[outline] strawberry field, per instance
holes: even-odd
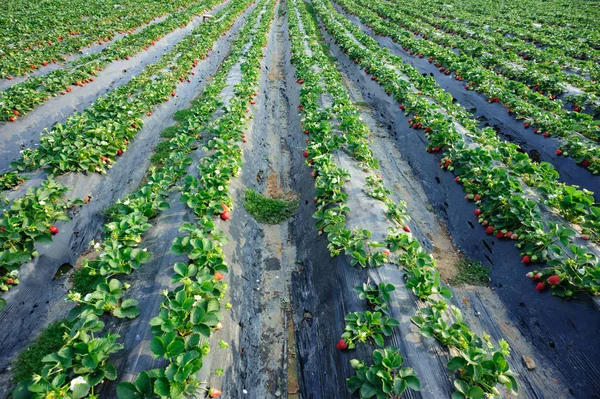
[[[575,0],[500,2],[464,0],[122,0],[10,0],[0,5],[0,332],[0,398],[120,398],[455,398],[600,398],[600,176],[600,10],[594,2]]]

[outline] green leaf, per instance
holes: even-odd
[[[410,387],[412,390],[416,391],[420,391],[420,383],[419,379],[415,376],[408,376],[404,378],[409,388]]]
[[[163,340],[159,337],[155,337],[151,340],[150,344],[150,348],[156,358],[160,358],[160,357],[164,356],[165,352],[162,341]]]
[[[376,395],[378,392],[377,388],[372,385],[371,383],[367,382],[365,382],[362,386],[360,390],[360,394],[361,398],[371,398],[371,397]]]
[[[120,382],[117,387],[117,395],[119,399],[140,399],[144,398],[144,395],[140,394],[134,384],[130,382]]]
[[[473,399],[480,399],[484,397],[484,392],[482,388],[478,386],[473,386],[469,391],[469,392],[468,396],[472,398]]]
[[[348,378],[347,381],[347,386],[350,393],[353,393],[357,390],[362,386],[362,382],[358,377],[354,376],[355,377]]]
[[[457,356],[458,357],[453,357],[448,364],[447,367],[450,370],[457,370],[465,367],[466,363],[465,359]]]
[[[90,386],[86,383],[80,383],[82,384],[77,384],[74,386],[71,398],[74,399],[80,399],[88,395],[90,388]]]

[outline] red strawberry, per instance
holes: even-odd
[[[304,133],[308,135],[309,134],[309,130],[307,129],[308,130],[304,130]]]
[[[531,259],[530,256],[526,255],[524,257],[523,255],[521,262],[525,264],[527,264],[531,263]]]
[[[517,240],[518,239],[518,235],[513,233],[510,238],[513,240]]]
[[[402,110],[405,110],[405,105],[401,105],[398,107]]]
[[[386,249],[383,250],[383,254],[386,256],[389,256],[390,254],[390,250],[386,248]]]
[[[590,161],[586,159],[584,159],[581,163],[582,166],[584,167],[588,167],[590,165]]]
[[[215,388],[210,388],[208,392],[210,398],[215,398],[220,396],[221,395],[221,391]]]
[[[556,155],[561,155],[563,151],[561,149],[557,149],[555,152]]]
[[[504,238],[504,233],[500,232],[496,233],[496,238]]]
[[[486,235],[487,233],[488,235],[493,233],[494,229],[492,226],[488,226],[485,231]]]
[[[255,103],[256,105],[256,101],[254,100],[250,100],[250,104],[254,105]]]
[[[216,273],[215,271],[214,276],[217,281],[221,281],[224,276],[224,274],[217,272]]]
[[[546,287],[544,283],[543,282],[539,282],[539,284],[538,282],[535,289],[538,291],[541,291],[545,289]]]
[[[525,128],[529,128],[530,124],[530,122],[525,122],[524,125]]]
[[[474,215],[477,216],[478,216],[482,213],[480,209],[476,209],[474,212]]]
[[[173,90],[171,94],[172,97],[176,96],[176,92]]]
[[[151,116],[152,114],[151,110],[150,112],[149,110],[147,113],[148,116]]]
[[[560,283],[560,277],[557,275],[553,275],[547,279],[548,283],[552,285],[556,285]]]
[[[589,235],[587,234],[582,234],[581,237],[583,240],[589,240]]]
[[[460,177],[458,176],[456,176],[454,180],[456,182],[460,182]]]
[[[508,231],[510,232],[505,233],[504,236],[506,238],[511,238],[512,236],[512,232]]]
[[[404,227],[403,225],[403,230],[408,233],[412,231],[410,230],[409,226],[405,225]]]
[[[52,235],[58,234],[59,233],[59,229],[54,225],[50,227],[49,230]]]
[[[18,119],[14,116],[10,116],[9,119],[10,122],[14,122]]]
[[[308,151],[304,150],[306,151],[303,151],[303,155],[306,159],[307,158],[309,154],[308,155]]]
[[[344,339],[340,339],[336,344],[336,348],[340,350],[346,350],[348,348],[348,344],[346,343]]]
[[[545,137],[549,137],[550,136],[549,132],[544,132],[543,135]]]
[[[124,152],[120,149],[118,149],[116,153],[117,156],[121,156],[123,153]]]
[[[474,200],[477,201],[481,200],[482,196],[481,198],[481,195],[477,194],[474,196]]]
[[[539,273],[534,274],[534,277],[533,275],[532,280],[537,281],[541,280],[542,274],[538,272]]]
[[[227,211],[225,211],[220,214],[220,218],[223,220],[229,220],[231,217],[229,212]]]

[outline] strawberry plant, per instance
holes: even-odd
[[[361,398],[368,399],[373,397],[380,398],[391,398],[400,396],[409,388],[415,391],[420,391],[420,382],[412,368],[405,367],[401,367],[404,361],[397,348],[393,347],[388,347],[384,349],[376,349],[373,353],[373,364],[369,366],[362,361],[354,359],[350,362],[355,370],[356,375],[347,379],[348,390],[353,393],[358,391]]]

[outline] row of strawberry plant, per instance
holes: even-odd
[[[144,24],[148,24],[156,17],[174,12],[193,3],[196,0],[178,0],[174,1],[127,1],[120,6],[110,5],[102,1],[79,1],[66,7],[59,2],[49,7],[47,3],[32,2],[22,7],[13,4],[13,12],[3,13],[0,17],[0,23],[3,40],[0,44],[0,78],[12,79],[12,75],[24,75],[50,63],[66,60],[65,55],[79,52],[85,47],[89,47],[97,42],[101,44],[110,40],[118,33],[131,33]]]
[[[416,10],[405,4],[401,7],[387,2],[382,2],[385,8],[396,10],[391,20],[425,39],[435,40],[438,44],[458,50],[479,60],[485,65],[493,67],[505,76],[515,79],[527,84],[536,91],[549,93],[551,99],[569,89],[568,84],[583,90],[580,96],[579,104],[587,103],[592,104],[597,103],[600,92],[600,86],[594,81],[587,79],[580,75],[563,71],[560,61],[566,58],[560,53],[563,47],[551,52],[547,49],[541,50],[534,44],[528,44],[517,38],[507,37],[497,32],[489,32],[483,27],[467,26],[460,22],[450,19],[441,19],[422,11],[418,5]],[[566,57],[567,62],[572,61],[571,57]]]
[[[568,155],[595,174],[600,173],[600,146],[596,142],[600,137],[600,124],[594,124],[590,115],[566,111],[559,107],[548,112],[531,100],[537,98],[542,99],[547,103],[553,102],[538,93],[534,93],[524,85],[517,82],[513,82],[481,65],[469,55],[457,54],[453,51],[426,40],[415,39],[410,32],[400,32],[398,26],[382,19],[375,13],[351,0],[341,0],[337,2],[348,12],[355,14],[378,34],[389,36],[420,57],[429,56],[429,61],[434,63],[446,76],[454,72],[459,80],[465,79],[469,81],[466,88],[476,90],[488,96],[490,102],[503,103],[510,114],[514,114],[518,119],[525,119],[525,127],[531,127],[534,132],[548,137],[557,135],[562,144],[561,155]],[[387,17],[391,14],[378,8],[378,12]]]
[[[52,180],[43,182],[41,187],[28,189],[24,196],[11,203],[0,217],[0,292],[4,292],[18,284],[19,267],[22,263],[27,262],[37,255],[35,248],[35,243],[41,243],[52,242],[52,235],[57,234],[58,230],[54,224],[58,221],[69,221],[67,212],[71,209],[84,203],[80,199],[64,199],[67,188]],[[4,299],[0,299],[0,311],[6,304]]]
[[[138,32],[121,38],[99,52],[89,54],[71,63],[68,67],[55,70],[45,75],[32,77],[20,83],[14,85],[0,93],[0,120],[13,122],[49,99],[60,94],[64,95],[72,91],[72,85],[81,86],[94,81],[99,72],[114,60],[128,59],[142,50],[147,50],[165,35],[188,24],[194,17],[202,14],[216,5],[218,1],[212,0],[195,3],[180,11],[171,14],[163,21],[148,26]]]
[[[196,215],[197,223],[186,223],[180,230],[187,235],[175,239],[171,248],[171,253],[188,255],[188,263],[175,263],[172,282],[176,287],[167,291],[158,316],[151,320],[154,336],[149,346],[156,358],[165,358],[168,362],[167,367],[142,372],[134,383],[122,381],[117,390],[120,399],[157,397],[178,399],[196,395],[203,390],[211,397],[220,396],[221,391],[213,387],[205,388],[207,383],[199,380],[196,374],[203,366],[203,357],[211,351],[208,340],[214,331],[221,328],[220,319],[221,302],[225,295],[226,284],[221,281],[228,270],[222,248],[224,241],[224,234],[217,229],[213,218],[218,215],[223,221],[230,218],[229,208],[232,202],[228,187],[231,179],[238,175],[241,169],[242,149],[237,143],[245,140],[244,132],[248,102],[254,105],[263,52],[274,13],[275,3],[268,0],[261,0],[258,4],[222,66],[205,90],[205,110],[216,110],[220,105],[221,92],[227,84],[227,77],[234,65],[241,62],[242,80],[234,86],[234,96],[224,109],[224,113],[204,129],[212,136],[205,145],[210,154],[201,160],[198,166],[200,177],[187,176],[181,198]]]
[[[505,359],[509,351],[508,345],[501,339],[499,348],[493,347],[487,336],[482,339],[474,334],[460,318],[460,313],[456,310],[454,314],[439,315],[445,326],[447,319],[457,319],[451,327],[456,327],[460,345],[441,343],[456,349],[459,354],[451,359],[448,366],[451,370],[456,370],[458,377],[454,384],[457,391],[453,397],[462,398],[466,397],[481,398],[485,392],[498,396],[497,382],[504,385],[510,390],[517,391],[517,384]],[[441,312],[449,307],[444,299],[450,299],[452,293],[442,285],[433,258],[422,250],[418,242],[409,236],[410,229],[404,226],[403,230],[393,229],[383,245],[385,250],[376,252],[372,256],[381,256],[385,261],[401,264],[408,272],[407,287],[422,299],[436,300],[435,305]],[[361,397],[392,397],[403,392],[406,387],[420,388],[412,369],[399,369],[403,357],[386,349],[374,351],[374,366],[368,367],[361,361],[353,360],[352,365],[356,370],[356,376],[348,379],[348,386],[351,391],[359,390]],[[390,292],[394,290],[394,285],[382,283],[376,287],[365,285],[356,288],[362,298],[366,299],[375,312],[353,313],[348,315],[343,340],[337,344],[340,349],[352,348],[356,342],[372,341],[380,346],[384,345],[383,335],[391,335],[391,327],[396,324],[379,312],[387,313]],[[346,99],[348,95],[339,81],[339,76],[317,44],[311,45],[312,57],[302,53],[303,43],[298,38],[294,44],[294,37],[304,37],[290,16],[290,35],[292,39],[293,60],[298,74],[304,85],[301,94],[301,104],[305,113],[305,124],[316,112],[307,106],[313,103],[322,91],[318,87],[319,76],[335,75],[338,81],[337,85],[325,83],[325,92],[331,94],[334,99]],[[334,217],[322,224],[322,218],[317,217],[319,230],[327,232],[331,245],[336,243],[334,224],[345,223],[336,214],[350,211],[339,204],[345,200],[343,195],[331,196],[320,190],[319,176],[336,166],[322,160],[329,148],[335,152],[336,146],[318,146],[321,152],[309,159],[308,164],[315,168],[319,196],[325,195],[325,199],[319,198],[318,206]],[[392,202],[389,198],[390,193],[379,176],[371,176],[367,181],[365,189],[371,196],[388,204]],[[332,114],[319,110],[325,121],[332,117],[343,117],[344,113],[353,114],[357,112],[351,103],[340,100],[340,104],[336,103]],[[323,129],[321,123],[308,130],[313,140],[316,136],[326,142],[335,140],[331,130]],[[309,39],[317,36],[314,23],[309,20],[308,13],[302,11],[304,28]],[[356,250],[349,243],[340,246],[348,252]],[[311,68],[316,62],[322,69],[317,75]],[[368,128],[359,122],[362,131],[368,138]],[[423,329],[424,336],[432,336],[427,329]],[[363,239],[369,234],[362,232]],[[398,250],[405,253],[397,256]],[[379,263],[366,262],[373,266]],[[378,243],[371,243],[375,249]],[[402,221],[392,217],[397,223]],[[340,251],[332,252],[332,257]],[[351,108],[344,112],[343,107]],[[468,364],[467,359],[474,360]]]
[[[486,3],[485,13],[471,11],[480,9],[477,4],[470,2],[463,2],[460,7],[444,7],[441,13],[438,1],[427,1],[415,3],[409,2],[405,3],[405,12],[412,12],[416,16],[426,16],[443,21],[455,21],[466,27],[469,33],[477,29],[487,31],[501,40],[507,40],[513,52],[534,53],[539,62],[548,64],[557,63],[563,68],[590,74],[592,79],[598,78],[597,63],[599,59],[598,42],[599,33],[597,29],[593,29],[595,23],[582,24],[578,29],[572,26],[572,10],[585,10],[586,16],[594,18],[590,8],[581,3],[576,7],[569,6],[568,12],[552,12],[551,15],[570,19],[568,27],[561,23],[556,24],[548,23],[548,16],[539,19],[539,23],[532,25],[530,20],[512,12],[517,8],[514,4],[506,5],[506,9],[499,13],[490,10],[491,3]],[[539,2],[528,2],[527,7],[539,8]],[[585,40],[596,40],[595,45]],[[521,25],[525,21],[525,26]]]
[[[206,102],[196,101],[187,118],[168,142],[170,146],[169,154],[163,158],[162,166],[150,168],[147,182],[134,193],[117,202],[109,213],[111,220],[105,226],[105,242],[93,245],[101,255],[90,261],[86,260],[82,266],[85,273],[96,278],[94,291],[86,293],[70,292],[67,298],[78,305],[71,311],[67,320],[71,324],[70,337],[59,351],[43,358],[45,365],[38,375],[32,376],[31,380],[22,382],[15,391],[15,398],[46,397],[50,395],[67,398],[94,397],[94,389],[104,378],[115,380],[117,371],[109,361],[109,355],[121,349],[122,345],[115,342],[118,336],[107,332],[103,339],[93,335],[104,330],[104,324],[97,318],[103,314],[109,313],[117,317],[136,317],[139,313],[136,300],[122,298],[125,290],[129,288],[127,283],[123,284],[114,276],[130,274],[152,257],[146,250],[139,249],[143,235],[152,225],[148,222],[170,206],[165,200],[170,190],[186,172],[191,162],[188,155],[201,130],[202,123],[207,121]],[[89,353],[84,353],[85,347],[89,348]]]
[[[512,173],[524,180],[527,185],[537,188],[551,206],[557,209],[560,214],[571,222],[583,224],[593,232],[598,230],[598,220],[595,216],[597,211],[592,193],[562,184],[558,184],[558,173],[546,163],[538,164],[531,162],[525,154],[518,154],[517,148],[514,144],[500,142],[496,137],[492,129],[484,129],[480,131],[492,137],[470,137],[481,145],[493,144],[493,148],[497,149],[498,155],[492,158],[500,160],[510,166]],[[414,93],[418,90],[434,99],[441,108],[454,118],[467,129],[477,133],[477,123],[474,119],[472,114],[468,113],[460,104],[454,104],[444,91],[436,88],[434,79],[422,76],[415,68],[401,62],[400,58],[391,56],[371,38],[336,12],[336,21],[342,24],[352,37],[347,40],[350,44],[354,38],[364,47],[363,51],[389,64],[399,72],[404,73],[415,86],[411,87],[409,83],[402,84],[406,88],[410,88]],[[436,151],[444,147],[446,143],[430,143],[429,149]],[[412,127],[419,130],[419,120],[411,120]],[[432,126],[425,127],[426,133],[433,133],[436,129]],[[402,104],[401,109],[406,110],[406,106]],[[372,80],[377,80],[378,76],[373,76]],[[410,104],[414,101],[407,101],[410,110]],[[565,202],[564,197],[569,197]],[[491,144],[490,139],[495,140]]]
[[[126,84],[117,88],[82,112],[74,114],[68,118],[64,125],[59,123],[41,137],[39,146],[33,150],[29,148],[22,151],[22,157],[10,164],[18,170],[33,170],[43,167],[49,168],[51,174],[55,175],[71,171],[83,171],[104,173],[126,149],[129,142],[142,127],[144,114],[150,115],[154,106],[167,101],[176,95],[176,85],[186,81],[199,61],[208,56],[214,42],[220,34],[209,27],[220,23],[225,28],[230,26],[236,15],[229,13],[218,19],[211,19],[198,26],[189,35],[161,57],[156,63],[146,66],[145,70]],[[200,34],[207,30],[213,35]]]
[[[507,50],[508,45],[499,39],[489,41],[484,38],[473,38],[465,33],[459,33],[452,30],[446,31],[440,28],[434,21],[432,26],[418,16],[405,13],[405,8],[382,1],[375,4],[357,1],[363,6],[377,13],[383,18],[390,19],[385,25],[397,29],[401,27],[401,31],[389,37],[401,36],[404,49],[414,54],[428,54],[434,57],[436,52],[441,52],[443,56],[442,60],[450,59],[454,63],[475,62],[478,67],[483,67],[498,75],[511,80],[511,84],[506,87],[525,99],[547,110],[561,113],[564,105],[562,101],[556,100],[556,96],[563,93],[568,93],[572,90],[581,91],[579,105],[575,104],[574,110],[581,113],[584,109],[583,104],[599,104],[600,85],[575,74],[570,74],[563,71],[556,65],[552,68],[548,68],[529,59],[528,55],[522,56]],[[589,123],[591,117],[584,115],[578,115]],[[573,100],[567,95],[566,100]],[[453,55],[446,54],[451,51]]]
[[[348,230],[345,226],[345,214],[350,211],[344,204],[348,195],[343,190],[344,184],[349,177],[348,172],[338,167],[333,161],[333,152],[347,149],[361,166],[368,168],[377,168],[378,164],[368,147],[368,128],[359,120],[360,114],[353,105],[335,69],[316,40],[315,21],[311,20],[303,1],[299,9],[295,1],[288,1],[289,29],[291,41],[292,59],[299,81],[303,85],[300,96],[300,107],[304,114],[303,126],[310,137],[306,154],[309,158],[308,164],[314,169],[317,190],[316,194],[317,210],[315,214],[319,231],[327,233],[331,257],[344,251],[352,257],[351,263],[364,267],[383,265],[389,252],[370,250],[380,245],[374,242],[364,243],[371,233],[363,229]],[[368,299],[368,304],[374,311],[357,312],[349,313],[345,318],[345,331],[336,347],[342,350],[353,349],[360,343],[375,344],[382,348],[373,350],[373,365],[368,365],[360,359],[352,359],[351,363],[356,375],[347,379],[348,391],[358,392],[361,398],[379,397],[384,398],[402,394],[409,388],[420,391],[420,382],[412,368],[402,367],[404,360],[396,347],[385,347],[384,336],[392,335],[392,329],[400,323],[388,315],[386,303],[390,293],[395,287],[391,284],[382,283],[378,288],[365,284],[357,289],[362,299]],[[319,106],[319,99],[324,93],[334,101],[329,107]],[[402,216],[394,215],[398,223],[402,222]],[[310,56],[305,49],[305,43],[310,48]],[[377,298],[381,288],[384,297]],[[397,206],[393,201],[385,201],[392,206]],[[333,133],[338,128],[340,134]],[[363,148],[357,153],[356,148]]]
[[[48,187],[56,187],[51,181],[42,183],[43,189],[30,189],[31,194],[27,194],[24,198],[16,200],[5,212],[1,222],[5,231],[0,231],[0,238],[2,245],[0,255],[7,272],[18,269],[22,263],[29,261],[37,254],[34,246],[35,242],[51,242],[51,233],[57,233],[57,228],[46,226],[57,220],[64,220],[65,218],[59,211],[54,204],[63,205],[57,197],[46,203],[36,195],[37,190],[45,194]],[[204,53],[211,44],[230,28],[233,22],[248,6],[246,0],[237,0],[217,14],[214,21],[207,22],[204,28],[204,34],[205,40],[199,42],[197,51]],[[101,130],[92,133],[98,135],[98,139],[106,140]],[[81,145],[80,138],[75,138],[76,142],[71,145]],[[67,189],[61,188],[55,196],[63,193]],[[117,124],[117,121],[109,120],[108,124]],[[118,149],[117,155],[122,154],[122,150]],[[127,112],[124,117],[130,117]]]
[[[599,268],[598,259],[588,248],[594,247],[575,240],[575,231],[566,224],[551,222],[555,217],[547,212],[542,215],[541,206],[549,204],[561,210],[562,214],[572,218],[578,213],[583,221],[582,226],[592,234],[582,234],[580,238],[598,240],[598,212],[588,194],[569,186],[557,184],[546,185],[548,178],[536,182],[531,174],[541,170],[556,180],[555,172],[546,164],[534,165],[525,154],[519,154],[514,145],[501,142],[492,129],[476,129],[476,121],[466,119],[463,127],[459,126],[442,110],[409,83],[401,79],[394,69],[384,62],[385,55],[376,55],[348,35],[348,30],[357,29],[334,10],[330,3],[319,3],[320,15],[326,27],[340,46],[356,63],[360,63],[394,98],[402,103],[400,107],[418,116],[408,122],[416,129],[425,128],[426,136],[431,140],[428,151],[436,151],[442,148],[450,149],[440,165],[443,169],[455,170],[457,181],[464,183],[468,199],[474,199],[486,209],[476,211],[479,221],[487,227],[486,233],[518,240],[517,246],[521,248],[524,263],[550,261],[552,267],[546,272],[553,275],[560,273],[560,283],[552,286],[556,295],[571,296],[578,291],[598,292],[598,285],[595,276]],[[536,184],[539,192],[545,193],[544,204],[524,187],[521,177],[529,184]],[[411,81],[418,83],[422,76],[417,72],[410,76]],[[424,92],[431,92],[431,88],[416,86]],[[582,205],[574,205],[573,201],[578,201]],[[405,66],[410,73],[411,67]],[[500,162],[508,163],[504,167]]]

